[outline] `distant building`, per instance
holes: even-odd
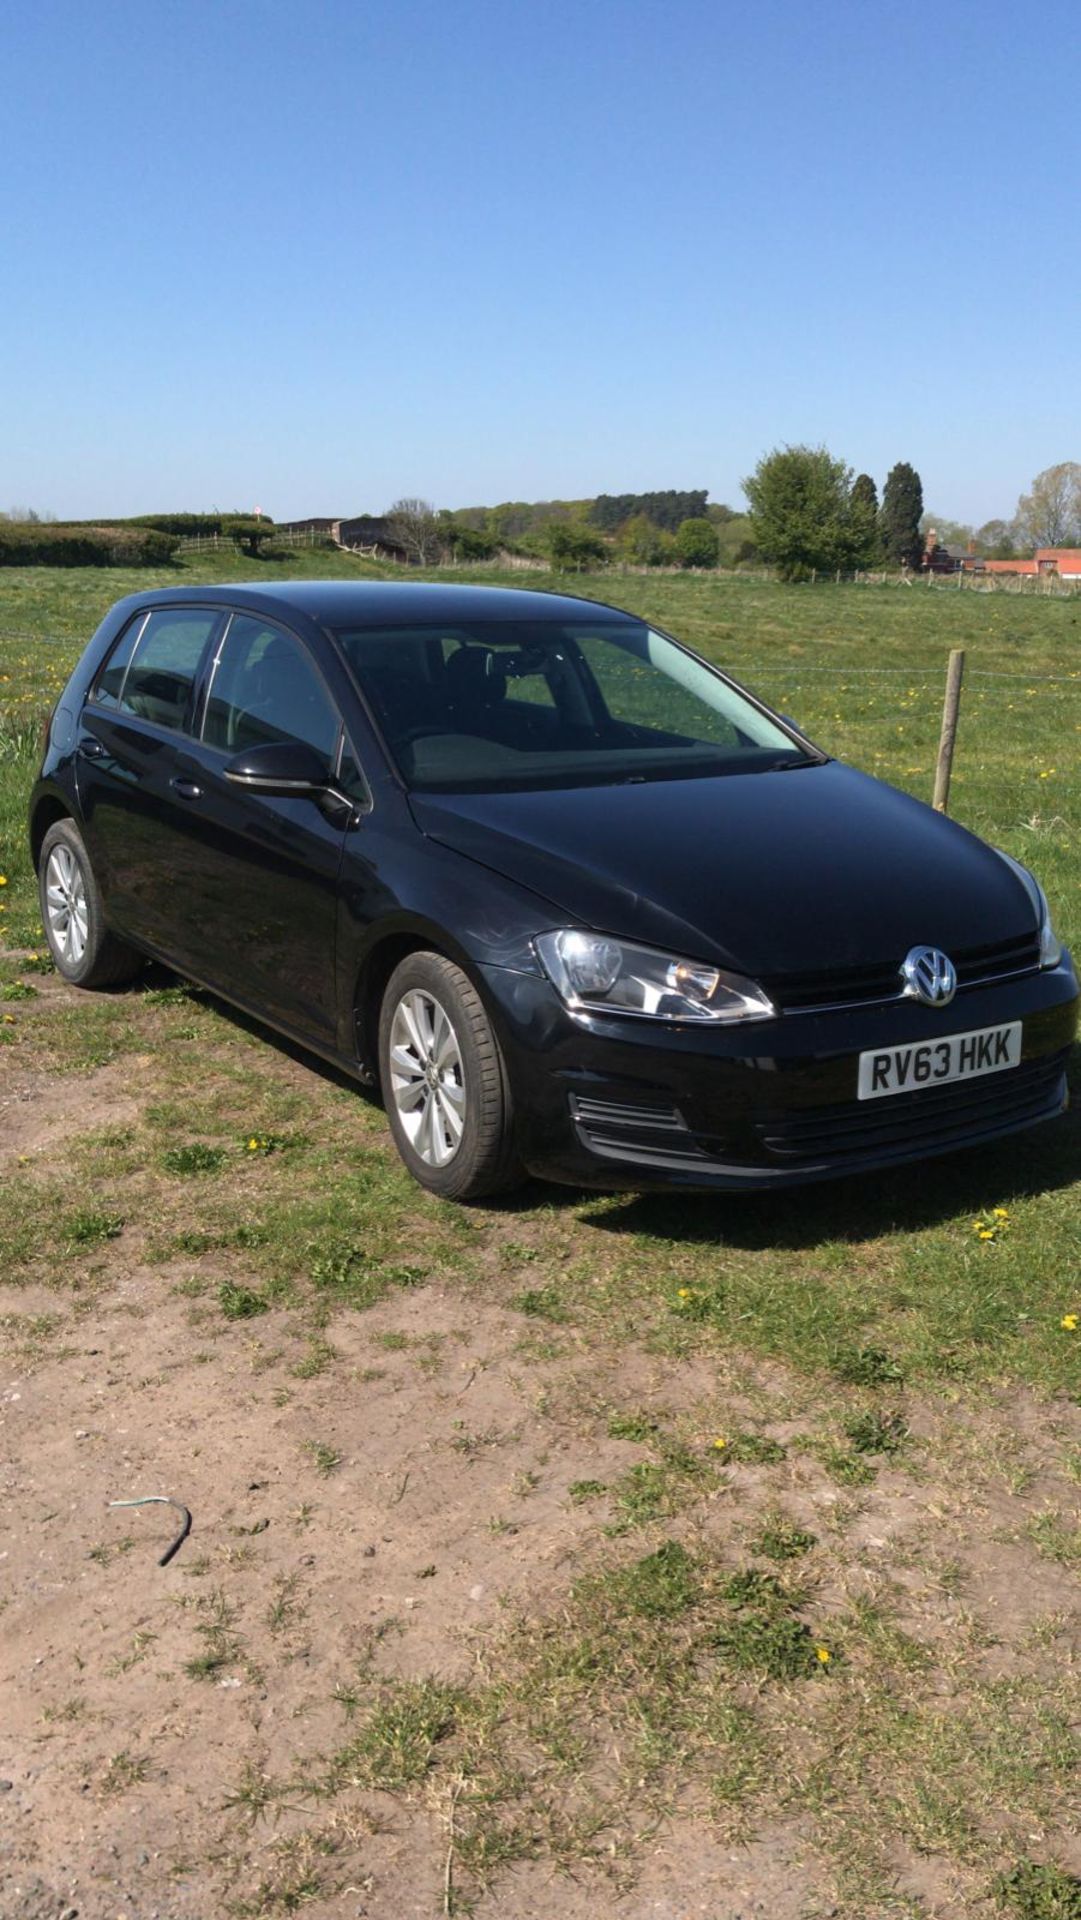
[[[1032,569],[1040,574],[1055,574],[1063,580],[1081,580],[1081,549],[1049,547],[1037,550]]]
[[[290,522],[278,522],[279,529],[286,532],[311,532],[324,534],[336,539],[340,520],[328,517],[310,517]]]
[[[339,545],[351,550],[377,548],[383,556],[401,562],[408,562],[410,556],[390,532],[387,518],[379,516],[357,516],[352,518],[334,517],[310,517],[290,522],[278,523],[280,529],[287,532],[310,532],[323,534]]]
[[[339,537],[341,544],[349,548],[378,548],[381,554],[400,562],[407,562],[410,556],[391,532],[386,518],[381,516],[359,516],[349,519],[343,519],[339,524]]]
[[[1081,548],[1050,547],[1040,548],[1032,558],[982,559],[969,548],[939,544],[935,530],[931,527],[926,536],[922,565],[923,572],[942,573],[966,572],[1024,576],[1053,575],[1065,581],[1081,582]]]
[[[921,566],[923,572],[942,573],[979,570],[982,564],[970,550],[939,543],[936,530],[932,527],[927,532]]]

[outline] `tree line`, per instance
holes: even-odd
[[[1036,476],[1009,519],[992,519],[978,528],[925,513],[921,477],[909,462],[896,462],[884,481],[881,498],[872,475],[857,473],[823,446],[782,446],[763,456],[743,484],[748,511],[708,501],[708,489],[679,489],[447,510],[416,497],[399,499],[378,520],[389,547],[417,564],[484,562],[506,552],[543,560],[561,572],[618,563],[645,567],[728,568],[754,563],[772,565],[784,580],[797,581],[822,573],[920,566],[933,528],[937,544],[988,558],[1024,557],[1045,546],[1081,546],[1081,462],[1059,462]],[[231,536],[253,556],[270,544],[277,530],[270,518],[235,512],[149,514],[126,520],[56,523],[54,516],[23,507],[0,513],[0,564],[142,564],[167,557],[184,534]]]

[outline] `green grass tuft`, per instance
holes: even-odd
[[[193,1142],[180,1147],[167,1149],[162,1156],[162,1164],[166,1172],[182,1177],[212,1173],[220,1170],[226,1157],[223,1149],[213,1147],[201,1142]]]
[[[817,1536],[784,1519],[779,1519],[770,1523],[748,1543],[749,1550],[762,1556],[781,1562],[797,1558],[809,1551],[817,1544]]]
[[[557,1289],[551,1286],[526,1290],[511,1299],[510,1306],[528,1316],[542,1319],[558,1324],[566,1321],[568,1316],[565,1306]]]
[[[908,1435],[907,1425],[899,1413],[882,1414],[876,1411],[852,1414],[843,1421],[843,1429],[855,1453],[867,1455],[881,1454],[892,1455],[900,1450]]]
[[[454,1733],[460,1696],[456,1690],[432,1680],[401,1682],[386,1692],[352,1741],[338,1753],[333,1764],[333,1775],[344,1784],[393,1790],[421,1783],[432,1768],[438,1746]]]
[[[124,1222],[122,1217],[91,1208],[79,1209],[69,1217],[66,1230],[68,1241],[75,1246],[91,1246],[103,1244],[118,1237],[123,1230]]]
[[[219,1286],[218,1293],[219,1305],[226,1318],[232,1320],[251,1319],[269,1311],[269,1303],[263,1295],[251,1289],[227,1280]]]
[[[1000,1906],[1010,1909],[1018,1920],[1081,1920],[1081,1879],[1053,1864],[1041,1864],[1025,1860],[996,1881],[994,1891]]]
[[[904,1379],[903,1368],[885,1350],[875,1345],[840,1350],[833,1359],[833,1369],[841,1381],[854,1385],[871,1386],[900,1382]]]

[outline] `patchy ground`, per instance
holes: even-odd
[[[1072,1393],[962,1372],[914,1386],[872,1341],[830,1372],[785,1362],[697,1313],[725,1251],[698,1236],[612,1232],[607,1202],[533,1192],[518,1206],[466,1214],[419,1198],[396,1171],[375,1107],[169,983],[92,1003],[31,970],[0,1070],[0,1162],[6,1235],[0,1371],[4,1532],[0,1553],[0,1912],[6,1920],[190,1920],[303,1911],[317,1920],[419,1920],[467,1910],[482,1920],[649,1920],[988,1915],[1052,1919],[1081,1874],[1076,1761],[1081,1412]],[[191,1507],[194,1530],[167,1568],[156,1564],[176,1530],[172,1508],[110,1509],[108,1502],[167,1493]],[[829,1274],[835,1254],[808,1247],[788,1258]],[[864,1275],[885,1258],[867,1236]]]

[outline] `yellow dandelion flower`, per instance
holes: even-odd
[[[6,887],[8,883],[7,876],[1,873],[0,874],[0,887]]]
[[[1062,1318],[1060,1324],[1063,1329],[1069,1331],[1077,1331],[1079,1323],[1079,1315],[1076,1313],[1066,1313]]]
[[[1003,1207],[997,1207],[993,1209],[993,1217],[1004,1220],[1009,1218],[1008,1210]]]
[[[980,1229],[978,1237],[983,1241],[991,1241],[996,1237],[993,1229],[984,1227]]]
[[[252,1152],[258,1151],[260,1144],[259,1139],[253,1136],[248,1140],[248,1150]]]
[[[723,1450],[729,1445],[725,1437],[716,1437],[712,1443],[714,1450]]]
[[[678,1298],[683,1299],[687,1299],[691,1297],[692,1290],[686,1287],[681,1287],[678,1291]]]
[[[829,1664],[832,1656],[830,1651],[826,1646],[818,1645],[815,1649],[816,1656],[819,1662],[824,1666]]]

